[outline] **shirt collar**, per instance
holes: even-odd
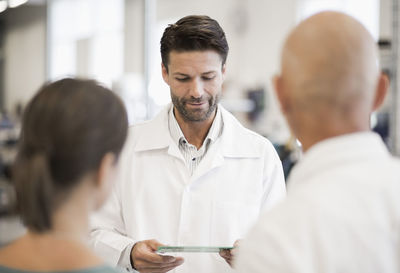
[[[171,136],[173,140],[176,144],[178,146],[184,141],[188,142],[185,137],[175,117],[173,109],[174,109],[173,105],[172,103],[169,109],[168,117],[169,125],[169,129]],[[211,143],[216,141],[221,134],[223,129],[223,125],[222,121],[221,112],[217,106],[215,117],[207,135],[203,143],[203,144],[209,142]]]
[[[355,162],[369,160],[383,160],[390,157],[390,154],[387,149],[380,136],[373,132],[367,131],[369,132],[360,132],[348,134],[330,138],[319,142],[315,144],[306,151],[301,159],[294,167],[288,179],[288,183],[291,187],[292,181],[296,181],[299,185],[303,181],[307,181],[309,177],[316,174],[319,170],[323,170],[339,164],[345,164],[345,162]]]

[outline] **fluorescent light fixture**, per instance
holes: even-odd
[[[7,8],[7,1],[5,0],[1,0],[0,3],[0,13],[6,10]]]
[[[14,8],[19,6],[29,1],[27,0],[9,0],[9,6],[10,8]]]

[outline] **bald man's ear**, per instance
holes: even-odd
[[[288,107],[288,102],[285,95],[282,83],[282,79],[280,75],[275,75],[272,80],[276,95],[279,101],[281,110],[284,113],[282,114],[286,114]]]
[[[167,69],[164,65],[165,64],[161,63],[162,72],[162,76],[166,84],[169,85],[169,75]]]
[[[375,98],[373,104],[373,111],[376,111],[382,104],[386,96],[389,85],[389,80],[388,76],[384,73],[381,73],[379,79],[376,91]]]

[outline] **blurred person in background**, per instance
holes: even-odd
[[[30,102],[25,110],[17,157],[13,167],[13,179],[16,188],[18,211],[28,230],[26,234],[4,247],[0,249],[0,273],[35,272],[117,272],[93,253],[87,245],[87,237],[89,229],[89,213],[99,208],[108,196],[113,180],[118,157],[126,138],[128,124],[125,109],[120,99],[108,89],[91,80],[64,79],[43,86]]]
[[[142,272],[179,272],[214,273],[233,272],[229,265],[233,254],[229,251],[221,253],[227,263],[216,253],[193,253],[180,256],[160,255],[156,253],[158,247],[166,245],[193,246],[233,246],[257,220],[260,212],[273,206],[284,197],[286,192],[281,162],[271,143],[263,137],[245,128],[226,110],[219,103],[226,70],[226,61],[229,49],[224,32],[217,21],[207,16],[187,16],[166,28],[161,39],[162,75],[165,82],[169,85],[172,101],[161,113],[152,120],[131,128],[126,147],[122,153],[118,179],[109,202],[93,219],[92,231],[93,245],[97,253],[113,264],[127,269]]]
[[[288,196],[286,200],[264,215],[239,246],[236,266],[239,272],[311,273],[316,272],[400,273],[400,161],[392,156],[379,136],[370,130],[370,115],[381,105],[387,91],[388,79],[379,69],[377,47],[370,33],[354,18],[338,12],[322,12],[303,21],[291,32],[283,48],[281,63],[281,74],[274,79],[275,88],[284,114],[292,130],[302,144],[305,154],[294,167],[288,181]]]

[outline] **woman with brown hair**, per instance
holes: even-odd
[[[64,79],[43,86],[28,105],[24,114],[18,153],[14,166],[13,179],[15,183],[20,216],[28,230],[25,235],[0,250],[0,272],[47,272],[51,271],[76,272],[116,272],[110,267],[106,266],[102,260],[95,256],[86,244],[86,238],[89,228],[89,213],[100,207],[110,192],[117,160],[126,138],[128,124],[125,109],[120,99],[108,89],[91,80]]]

